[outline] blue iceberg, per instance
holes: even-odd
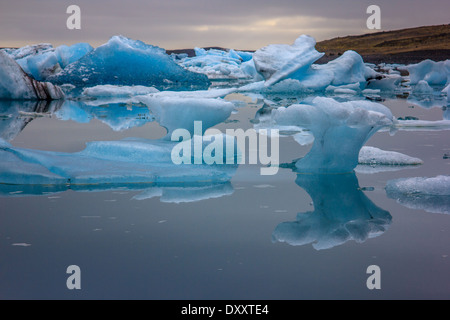
[[[205,89],[209,87],[210,83],[208,79],[205,75],[191,72],[183,68],[173,61],[166,53],[164,49],[154,46],[145,44],[144,42],[127,38],[123,36],[114,36],[105,44],[98,47],[81,58],[65,67],[62,71],[47,78],[47,81],[58,84],[69,83],[78,87],[83,87],[108,84],[113,85],[135,85],[154,86],[158,88],[168,88]]]
[[[272,110],[270,117],[273,125],[296,129],[306,137],[299,137],[302,141],[313,142],[313,146],[307,155],[296,162],[297,171],[305,173],[351,173],[357,165],[360,151],[364,144],[374,133],[383,128],[392,126],[395,122],[391,111],[383,105],[368,101],[350,101],[341,103],[331,98],[317,97],[308,103],[292,105],[286,108],[282,107]],[[307,139],[312,135],[314,139]]]

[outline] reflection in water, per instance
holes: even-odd
[[[174,164],[171,155],[173,148],[178,142],[165,139],[154,140],[130,138],[119,141],[100,141],[88,142],[84,151],[72,153],[54,152],[13,147],[10,143],[25,127],[33,119],[44,114],[54,115],[61,120],[72,120],[82,123],[88,122],[94,118],[102,120],[115,130],[122,130],[141,125],[154,120],[147,107],[128,107],[122,103],[98,106],[76,101],[4,101],[0,103],[0,196],[15,196],[46,195],[70,190],[81,191],[104,191],[119,190],[142,191],[132,199],[141,200],[158,196],[163,202],[187,202],[219,197],[231,194],[233,190],[230,181],[239,165]],[[196,112],[196,120],[206,119],[205,129],[216,124],[231,114],[231,107],[222,118],[213,117],[217,107],[215,102],[210,109],[205,103],[200,113]],[[226,135],[216,135],[213,141],[203,141],[199,143],[203,150],[217,139],[226,139]],[[167,116],[177,119],[179,108],[169,108],[166,112]],[[179,98],[180,108],[185,107],[183,100]],[[181,122],[186,123],[185,118],[181,118]]]
[[[50,114],[60,109],[63,103],[63,100],[54,100],[50,101],[44,100],[28,100],[24,101],[12,100],[0,100],[0,138],[7,141],[12,141],[26,126],[29,123],[39,114]]]
[[[306,190],[313,200],[315,210],[312,212],[298,213],[296,221],[280,223],[272,233],[273,241],[285,242],[291,245],[303,245],[311,243],[316,250],[327,249],[340,245],[350,240],[354,240],[359,243],[380,235],[385,232],[391,223],[392,217],[388,212],[376,206],[360,189],[356,175],[352,174],[322,175],[313,175],[297,174],[296,184]]]

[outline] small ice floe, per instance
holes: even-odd
[[[14,243],[10,245],[12,245],[12,246],[27,247],[31,246],[31,244],[27,243]]]
[[[434,177],[422,177],[404,178],[388,181],[386,187],[387,196],[392,199],[396,199],[398,203],[412,209],[421,209],[433,213],[437,213],[450,214],[450,176],[445,176],[442,175]]]
[[[372,165],[387,165],[391,166],[412,165],[419,165],[424,163],[421,159],[409,156],[398,152],[382,150],[378,148],[369,146],[363,146],[360,151],[358,160],[359,164]]]
[[[275,186],[268,184],[262,184],[258,185],[254,185],[253,187],[262,189],[265,188],[275,188]]]

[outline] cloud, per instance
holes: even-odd
[[[113,35],[120,34],[169,49],[203,46],[218,46],[238,48],[255,49],[271,43],[292,43],[300,34],[308,34],[319,40],[340,36],[365,33],[366,9],[372,1],[342,0],[338,1],[326,0],[280,0],[276,1],[260,0],[188,0],[125,0],[77,0],[76,4],[81,7],[82,19],[82,30],[67,30],[66,25],[66,9],[74,0],[15,0],[3,2],[0,14],[0,46],[17,46],[48,41],[54,45],[88,42],[95,47],[104,43]],[[377,0],[382,10],[382,27],[386,30],[430,24],[448,23],[448,0],[431,0],[427,2],[415,0]]]

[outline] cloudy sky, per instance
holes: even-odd
[[[69,45],[79,42],[87,42],[95,47],[104,43],[113,35],[119,34],[168,49],[174,49],[210,46],[219,46],[238,49],[257,49],[271,43],[291,43],[301,34],[311,35],[318,41],[335,37],[373,32],[366,27],[366,21],[369,16],[366,12],[367,7],[373,3],[381,7],[381,29],[388,30],[426,25],[449,24],[450,0],[279,0],[275,1],[261,0],[90,0],[0,0],[0,47],[19,46],[44,42],[51,43],[55,46],[63,44]],[[77,4],[81,9],[81,30],[68,30],[66,26],[67,15],[66,8],[72,4]]]

